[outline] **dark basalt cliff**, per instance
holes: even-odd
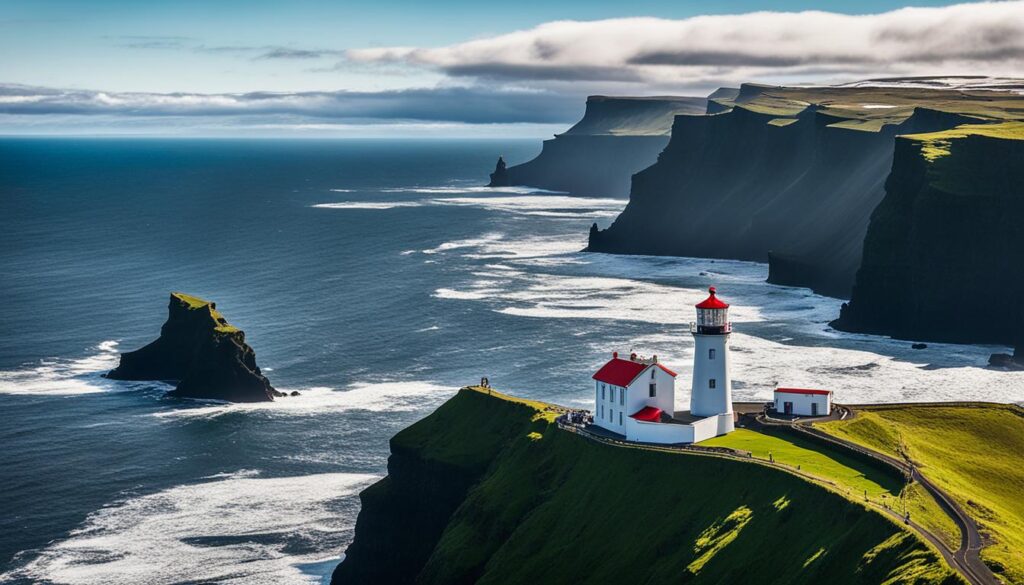
[[[598,252],[706,257],[770,262],[770,283],[810,287],[823,294],[849,297],[870,215],[884,195],[883,184],[892,160],[894,135],[950,128],[971,119],[963,116],[919,108],[901,123],[884,125],[878,132],[844,127],[845,120],[811,105],[792,117],[756,111],[738,103],[728,111],[708,116],[678,116],[673,126],[671,140],[654,165],[634,175],[629,204],[611,226],[604,230],[591,229],[588,250]],[[746,85],[746,95],[763,88]]]
[[[106,375],[110,379],[176,381],[178,386],[168,394],[180,397],[247,402],[269,401],[284,394],[274,389],[256,364],[254,351],[245,341],[244,331],[230,325],[216,309],[215,303],[180,293],[171,293],[168,311],[168,318],[162,327],[160,337],[139,350],[121,354],[119,366]]]
[[[586,583],[594,585],[633,583],[829,583],[833,585],[890,583],[949,584],[960,582],[923,543],[879,514],[792,475],[740,461],[614,447],[598,444],[557,428],[546,405],[465,388],[431,415],[393,437],[387,477],[363,491],[353,542],[333,575],[332,585]]]
[[[630,176],[654,162],[658,154],[668,142],[668,134],[675,114],[704,113],[708,104],[706,98],[688,97],[653,97],[645,98],[593,96],[588,98],[584,117],[568,131],[544,142],[542,151],[534,160],[508,168],[506,173],[492,175],[490,186],[521,185],[585,195],[623,196],[629,193]]]
[[[897,138],[893,167],[886,183],[886,196],[872,215],[852,298],[833,325],[839,329],[937,341],[1021,344],[1024,336],[1024,123],[965,126],[945,132]]]

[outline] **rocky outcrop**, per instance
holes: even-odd
[[[542,152],[533,160],[507,168],[507,183],[499,185],[492,174],[491,186],[521,185],[585,195],[624,196],[629,192],[630,176],[653,163],[666,144],[674,116],[681,114],[703,114],[707,106],[706,98],[686,97],[624,97],[590,96],[587,101],[585,116],[566,132],[544,142]]]
[[[1024,371],[1024,344],[1017,346],[1014,350],[1013,354],[999,353],[992,354],[989,359],[989,366],[998,367],[1015,370],[1020,370]]]
[[[970,119],[961,116],[920,108],[904,121],[873,131],[848,128],[845,120],[813,104],[790,116],[744,106],[741,102],[759,99],[765,86],[744,85],[731,109],[712,116],[677,116],[672,131],[672,139],[655,164],[633,176],[629,205],[607,230],[591,229],[588,250],[599,252],[685,256],[770,262],[770,283],[809,287],[832,296],[849,297],[870,215],[884,195],[883,184],[891,164],[894,135],[949,128]]]
[[[950,131],[897,138],[893,166],[886,183],[886,195],[871,217],[852,297],[832,326],[842,330],[884,334],[902,338],[957,342],[1020,344],[1024,339],[1024,136],[1024,123],[963,126]]]
[[[284,394],[275,390],[256,364],[254,351],[245,341],[244,332],[228,323],[216,309],[215,303],[181,293],[171,293],[168,311],[168,318],[162,327],[160,337],[139,350],[121,354],[119,366],[107,374],[108,378],[122,380],[154,380],[176,382],[178,386],[168,394],[179,397],[246,402],[269,401]]]
[[[494,172],[490,174],[490,181],[488,185],[490,187],[502,187],[511,185],[506,163],[501,155],[499,157]]]

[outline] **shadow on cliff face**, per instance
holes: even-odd
[[[859,260],[871,213],[884,196],[884,181],[892,165],[894,135],[950,128],[971,118],[919,108],[906,121],[875,132],[833,126],[843,120],[811,106],[790,119],[737,107],[728,112],[710,116],[677,116],[671,141],[654,165],[633,176],[630,202],[618,219],[606,230],[591,229],[588,250],[612,253],[670,255],[750,260],[770,263],[770,283],[808,287],[830,296],[848,299]]]

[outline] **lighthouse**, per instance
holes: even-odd
[[[696,305],[697,319],[695,323],[691,323],[691,332],[694,338],[695,348],[690,410],[692,415],[698,417],[717,417],[719,422],[718,434],[723,434],[734,430],[730,368],[729,342],[731,326],[728,315],[729,305],[717,298],[715,287],[710,287],[708,298]]]

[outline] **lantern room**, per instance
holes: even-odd
[[[728,319],[728,311],[729,305],[717,298],[715,287],[709,287],[709,297],[700,303],[696,305],[697,313],[696,332],[702,334],[726,334],[731,332],[731,325]]]

